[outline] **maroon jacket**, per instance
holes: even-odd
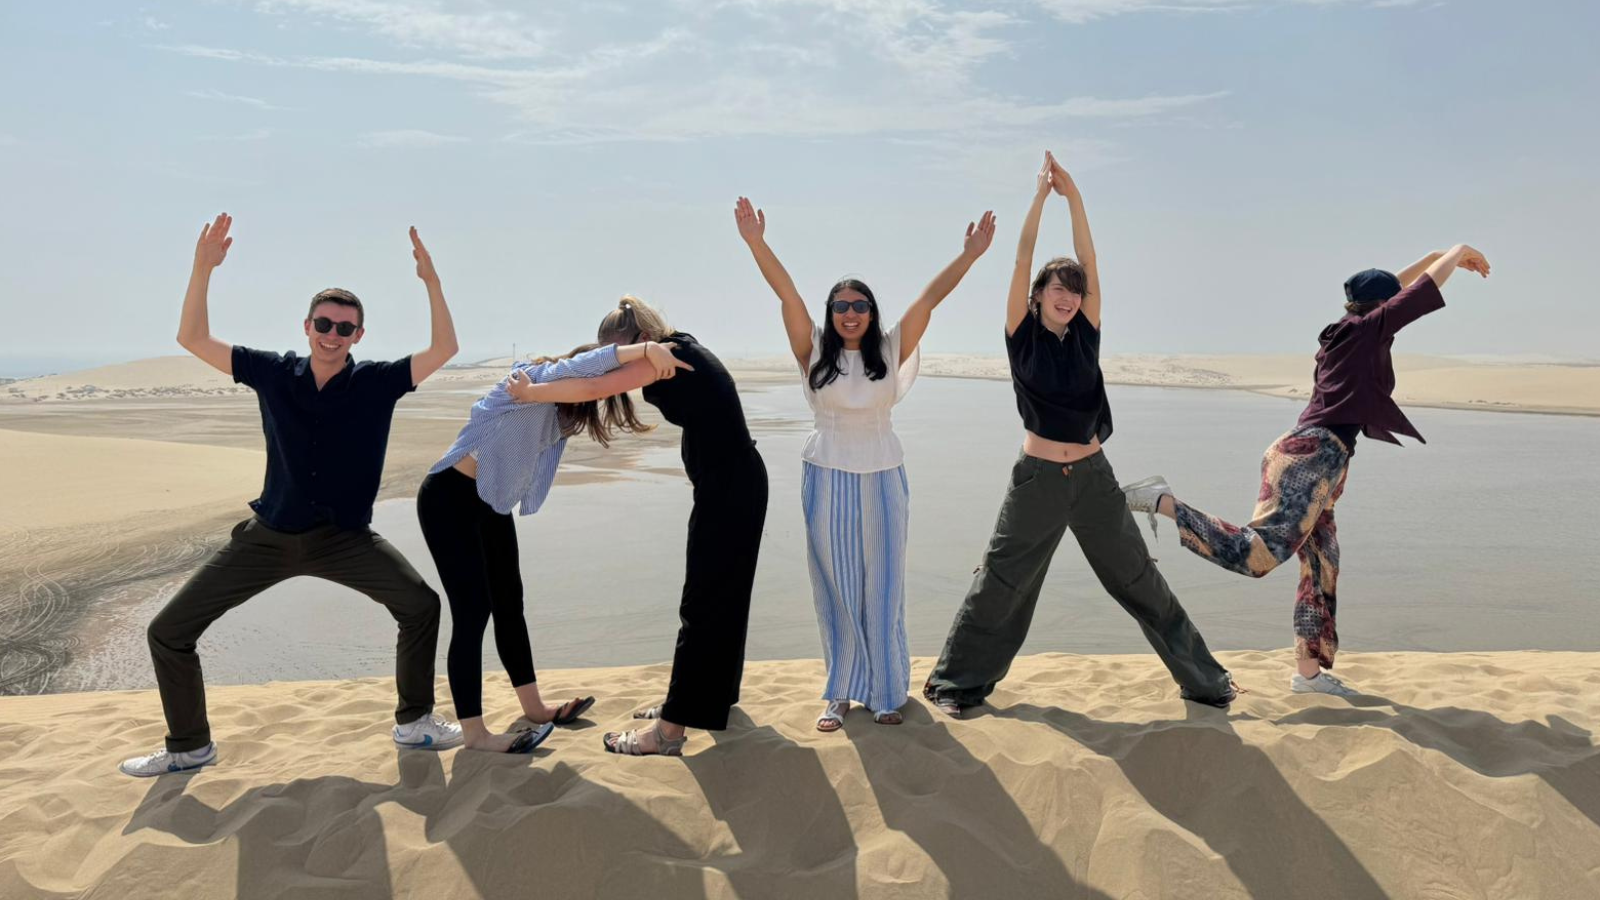
[[[1361,316],[1351,314],[1324,328],[1319,338],[1321,347],[1316,356],[1315,383],[1311,400],[1299,420],[1299,425],[1362,425],[1364,436],[1398,444],[1397,433],[1425,441],[1391,397],[1396,381],[1391,354],[1395,333],[1414,320],[1444,307],[1445,301],[1431,277],[1425,274],[1373,311]]]

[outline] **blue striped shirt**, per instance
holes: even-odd
[[[451,467],[469,455],[477,457],[477,494],[498,513],[507,514],[520,502],[520,514],[529,516],[540,508],[551,487],[567,439],[561,435],[557,405],[545,403],[516,404],[508,393],[509,379],[500,382],[472,406],[469,420],[445,455],[429,470],[431,475]],[[619,368],[615,344],[606,346],[568,358],[542,363],[525,362],[514,365],[533,383],[546,383],[567,378],[598,376]]]

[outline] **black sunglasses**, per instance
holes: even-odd
[[[338,336],[349,337],[360,327],[355,323],[344,321],[336,322],[327,317],[317,317],[311,320],[315,331],[325,335],[336,328]]]
[[[869,301],[865,300],[845,301],[847,300],[835,300],[830,303],[832,313],[843,314],[848,311],[853,309],[857,314],[865,314],[871,311],[871,305]]]

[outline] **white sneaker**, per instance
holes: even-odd
[[[1291,678],[1291,689],[1293,693],[1318,693],[1346,697],[1361,696],[1360,692],[1348,686],[1337,678],[1326,672],[1322,672],[1308,679],[1297,673]]]
[[[413,749],[444,750],[460,745],[464,740],[461,725],[449,721],[437,713],[431,713],[411,723],[395,726],[393,730],[393,739],[398,746]]]
[[[1154,476],[1121,487],[1130,511],[1147,513],[1153,536],[1158,536],[1157,523],[1157,510],[1161,496],[1174,495],[1173,489],[1163,476]]]
[[[212,764],[217,761],[217,750],[214,742],[198,750],[174,753],[163,749],[147,756],[134,757],[121,762],[118,768],[125,774],[137,777],[150,777],[196,770],[204,766]]]

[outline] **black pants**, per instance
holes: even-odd
[[[478,496],[475,480],[452,468],[426,476],[419,490],[417,508],[421,528],[447,596],[453,622],[447,660],[448,677],[458,719],[482,716],[482,641],[487,626],[492,616],[498,653],[514,688],[536,682],[529,635],[523,613],[523,594],[515,526],[512,515],[498,513]]]
[[[739,698],[750,605],[768,498],[767,472],[759,454],[752,446],[747,454],[720,461],[694,480],[694,507],[689,518],[685,581],[680,607],[680,626],[669,687],[661,717],[672,723],[709,730],[726,729],[730,710]]]
[[[434,702],[434,665],[439,617],[439,597],[396,549],[370,528],[342,529],[327,524],[303,533],[278,532],[253,517],[234,526],[228,543],[209,558],[152,621],[146,632],[168,727],[166,746],[170,752],[194,751],[210,743],[203,674],[195,644],[212,622],[257,594],[288,578],[304,575],[319,577],[349,587],[386,606],[399,625],[396,651],[397,723],[410,723],[431,712]]]

